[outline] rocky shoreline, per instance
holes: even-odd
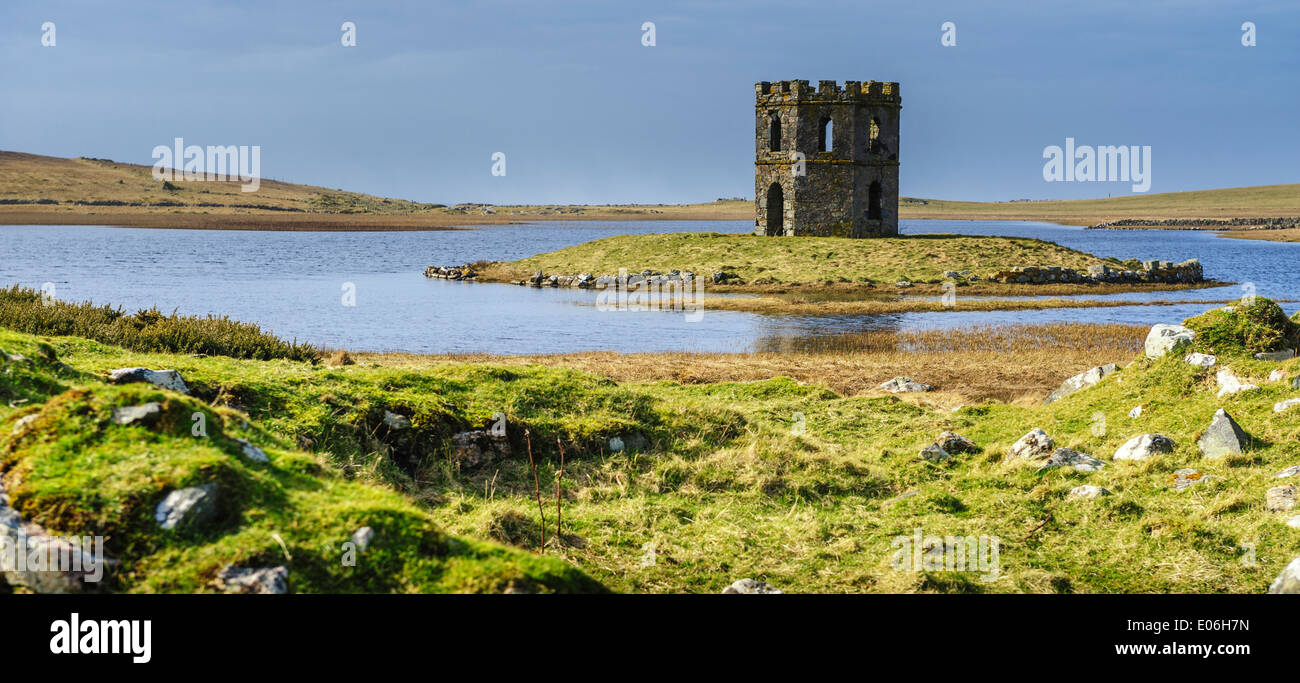
[[[1092,284],[1103,283],[1152,283],[1183,284],[1204,282],[1203,270],[1198,258],[1177,263],[1158,260],[1132,262],[1132,268],[1115,268],[1102,264],[1089,266],[1086,271],[1054,266],[1018,266],[1011,269],[990,273],[983,278],[969,271],[943,271],[942,280],[965,284],[980,282],[1015,284],[1041,284],[1064,283]],[[548,274],[538,270],[530,278],[508,281],[519,286],[592,289],[600,290],[608,287],[635,286],[643,282],[653,285],[694,283],[697,277],[692,271],[671,270],[665,273],[647,269],[630,275],[624,272],[617,275],[584,273],[573,275]],[[475,281],[480,277],[470,263],[456,266],[428,266],[423,273],[427,278],[461,281]],[[714,272],[704,281],[714,284],[748,284],[732,273]],[[911,287],[912,282],[898,282],[898,287]]]
[[[1154,228],[1180,230],[1218,230],[1222,229],[1243,230],[1276,230],[1300,228],[1300,217],[1283,217],[1279,218],[1252,218],[1206,219],[1185,218],[1181,219],[1126,219],[1099,223],[1084,229],[1150,229]]]
[[[647,269],[639,273],[611,275],[607,274],[597,276],[591,273],[582,273],[575,275],[548,275],[538,270],[529,278],[507,282],[520,286],[592,289],[600,290],[612,286],[617,288],[642,284],[657,285],[675,283],[684,285],[695,283],[697,277],[692,271],[671,270],[665,273]],[[462,281],[474,281],[478,279],[478,275],[469,264],[458,266],[428,266],[423,274],[429,278]],[[716,285],[736,280],[735,275],[719,272],[711,274],[709,281]]]

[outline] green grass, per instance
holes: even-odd
[[[0,330],[0,349],[27,357],[26,361],[0,356],[0,395],[4,427],[0,448],[0,469],[12,504],[24,517],[59,535],[105,535],[107,555],[122,563],[108,572],[103,590],[131,592],[189,592],[213,590],[212,579],[227,564],[250,567],[284,565],[289,568],[293,592],[564,592],[604,590],[598,583],[566,563],[488,542],[446,535],[420,505],[386,487],[365,483],[320,457],[293,449],[292,443],[227,407],[141,385],[109,386],[92,373],[63,366],[55,359],[60,352],[109,364],[179,360],[184,357],[141,356],[88,341],[57,337],[50,345],[31,336]],[[154,507],[171,489],[216,482],[221,488],[219,513],[210,524],[185,532],[163,532],[153,521]],[[109,419],[115,406],[137,405],[151,401],[161,402],[164,416],[152,427],[116,425]],[[370,548],[357,556],[355,566],[345,566],[343,545],[361,525],[377,532]],[[270,464],[256,464],[242,457],[235,437],[258,443],[271,456]],[[284,360],[262,365],[272,375],[310,367]],[[36,421],[15,433],[10,418],[35,414]],[[192,434],[193,415],[204,415],[206,437]],[[217,370],[238,362],[215,360],[208,367]],[[202,371],[195,374],[199,387],[206,387]]]
[[[547,274],[575,275],[580,273],[617,274],[621,267],[634,274],[648,268],[662,273],[672,269],[687,270],[706,277],[715,272],[731,273],[747,284],[819,284],[911,281],[919,283],[942,282],[944,271],[972,271],[980,276],[1022,265],[1067,267],[1085,271],[1089,265],[1118,263],[1041,240],[1027,238],[930,235],[875,239],[822,238],[776,239],[759,236],[710,233],[683,233],[615,236],[503,264],[506,277],[523,278],[540,269]]]
[[[1045,406],[986,403],[942,412],[898,396],[840,396],[823,387],[780,378],[741,383],[614,382],[569,369],[439,361],[412,370],[361,364],[332,368],[280,360],[264,361],[135,352],[72,337],[48,338],[0,331],[0,347],[38,360],[0,367],[0,466],[18,509],[59,531],[107,530],[124,565],[111,587],[120,590],[195,590],[227,560],[289,565],[295,590],[348,591],[497,590],[515,580],[553,590],[593,589],[584,575],[620,592],[716,592],[739,577],[761,578],[791,592],[1261,592],[1300,546],[1300,531],[1283,524],[1291,513],[1266,512],[1263,497],[1276,472],[1300,461],[1300,411],[1272,413],[1272,403],[1297,395],[1289,380],[1300,374],[1300,360],[1266,364],[1231,349],[1217,349],[1222,364],[1264,389],[1218,399],[1213,372],[1189,366],[1179,358],[1097,358],[1127,365],[1098,385]],[[895,571],[891,541],[919,529],[927,535],[1000,538],[1000,578],[986,583],[976,573]],[[167,538],[147,518],[168,487],[217,480],[237,493],[217,525],[195,537]],[[1106,469],[1089,474],[1002,463],[1010,444],[1036,426],[1057,441],[1108,461]],[[452,432],[487,426],[497,412],[506,414],[514,457],[478,470],[461,470],[449,456]],[[1245,457],[1202,461],[1194,440],[1222,406],[1255,438]],[[101,381],[108,369],[128,365],[178,368],[193,388],[194,399]],[[541,531],[526,446],[538,460],[548,536],[555,535],[556,439],[565,445],[564,542],[538,552]],[[337,545],[364,522],[379,530],[374,567],[350,571],[337,565]],[[163,400],[168,418],[152,431],[107,423],[110,406]],[[943,430],[957,430],[983,448],[939,465],[919,460],[916,453]],[[1175,452],[1141,463],[1109,460],[1116,447],[1147,431],[1175,440]],[[271,466],[249,464],[235,455],[234,436],[251,439],[272,454]],[[1169,476],[1180,467],[1195,467],[1218,478],[1184,491],[1172,490]],[[609,437],[636,433],[648,438],[644,452],[608,453]],[[1085,483],[1103,486],[1114,494],[1095,500],[1066,500],[1069,489]],[[411,417],[412,429],[392,435],[379,426],[385,409]],[[210,439],[189,437],[188,416],[197,409],[209,413]],[[33,411],[41,416],[28,433],[8,437],[14,420]],[[295,559],[286,561],[271,531],[283,537]],[[1288,379],[1269,383],[1267,373],[1280,366]],[[1141,418],[1126,417],[1140,403]]]
[[[0,289],[0,327],[41,335],[73,335],[117,345],[133,350],[224,355],[238,358],[315,360],[319,353],[311,345],[284,341],[262,331],[259,326],[216,316],[198,317],[194,316],[164,315],[156,309],[141,310],[132,315],[109,306],[95,306],[92,302],[71,303],[42,297],[42,292],[14,285],[7,289]]]

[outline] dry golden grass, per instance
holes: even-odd
[[[751,381],[785,376],[802,382],[822,384],[845,396],[880,392],[877,385],[901,374],[935,387],[936,391],[908,397],[923,403],[947,407],[989,400],[1008,402],[1036,402],[1059,386],[1065,378],[1099,364],[1126,361],[1141,350],[1147,327],[1126,325],[1053,324],[992,326],[968,329],[901,332],[875,331],[827,337],[772,340],[756,353],[656,353],[628,354],[601,352],[519,356],[467,354],[437,356],[385,353],[357,353],[358,361],[406,368],[453,362],[486,362],[510,364],[531,364],[578,369],[623,382],[667,380],[690,384]]]

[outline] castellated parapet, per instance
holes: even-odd
[[[871,81],[819,81],[815,89],[805,80],[756,83],[756,234],[776,236],[828,236],[861,237],[894,236],[898,235],[898,181],[900,92],[898,83]]]

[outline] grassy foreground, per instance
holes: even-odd
[[[1300,361],[1254,361],[1246,353],[1297,334],[1291,322],[1241,307],[1249,318],[1208,316],[1195,324],[1224,364],[1263,389],[1217,399],[1213,371],[1187,365],[1178,353],[1153,361],[1124,352],[1095,359],[1129,364],[1097,385],[1047,406],[983,402],[953,411],[930,408],[919,399],[868,391],[851,396],[781,377],[742,382],[613,381],[581,371],[535,365],[438,361],[422,367],[363,364],[328,367],[284,360],[267,361],[136,352],[81,339],[0,332],[0,347],[33,360],[5,360],[0,380],[0,468],[16,509],[59,532],[109,534],[109,552],[123,560],[109,587],[120,590],[197,590],[226,561],[286,564],[295,590],[499,590],[515,582],[541,590],[595,590],[594,581],[622,591],[715,592],[741,576],[764,579],[785,590],[817,592],[1261,592],[1300,546],[1300,530],[1283,524],[1290,514],[1265,511],[1264,494],[1278,471],[1300,461],[1300,411],[1272,412],[1274,402],[1293,397]],[[919,531],[927,535],[999,538],[1001,562],[995,576],[971,572],[895,570],[896,539]],[[169,486],[213,480],[236,492],[219,522],[192,536],[167,537],[151,525],[152,506]],[[1108,461],[1094,474],[1002,462],[1009,445],[1036,426],[1064,445]],[[505,413],[514,455],[478,470],[456,466],[447,440],[454,431],[491,424],[495,413]],[[1217,461],[1200,458],[1194,440],[1221,406],[1254,438],[1246,455]],[[108,386],[101,379],[110,368],[134,365],[181,370],[195,399],[139,386]],[[1131,437],[1152,431],[1174,439],[1175,451],[1143,462],[1109,461],[1112,452]],[[943,430],[957,430],[982,449],[936,465],[916,455]],[[109,407],[163,401],[168,417],[152,429],[109,424]],[[338,567],[336,546],[363,522],[377,528],[376,542],[355,569]],[[526,448],[538,459],[550,544],[544,555],[502,550],[494,541],[539,551],[542,532]],[[249,438],[271,453],[269,466],[240,461],[229,437]],[[557,441],[565,447],[562,542],[555,542]],[[1216,478],[1182,491],[1171,488],[1171,474],[1190,466]],[[380,427],[385,409],[410,417],[411,428],[395,434]],[[1099,499],[1067,499],[1069,490],[1086,482],[1113,492]],[[209,439],[191,437],[189,421],[194,410],[208,414]],[[610,454],[609,439],[616,436],[645,446]],[[40,416],[10,435],[19,417]],[[1281,368],[1286,379],[1269,382],[1269,371]]]

